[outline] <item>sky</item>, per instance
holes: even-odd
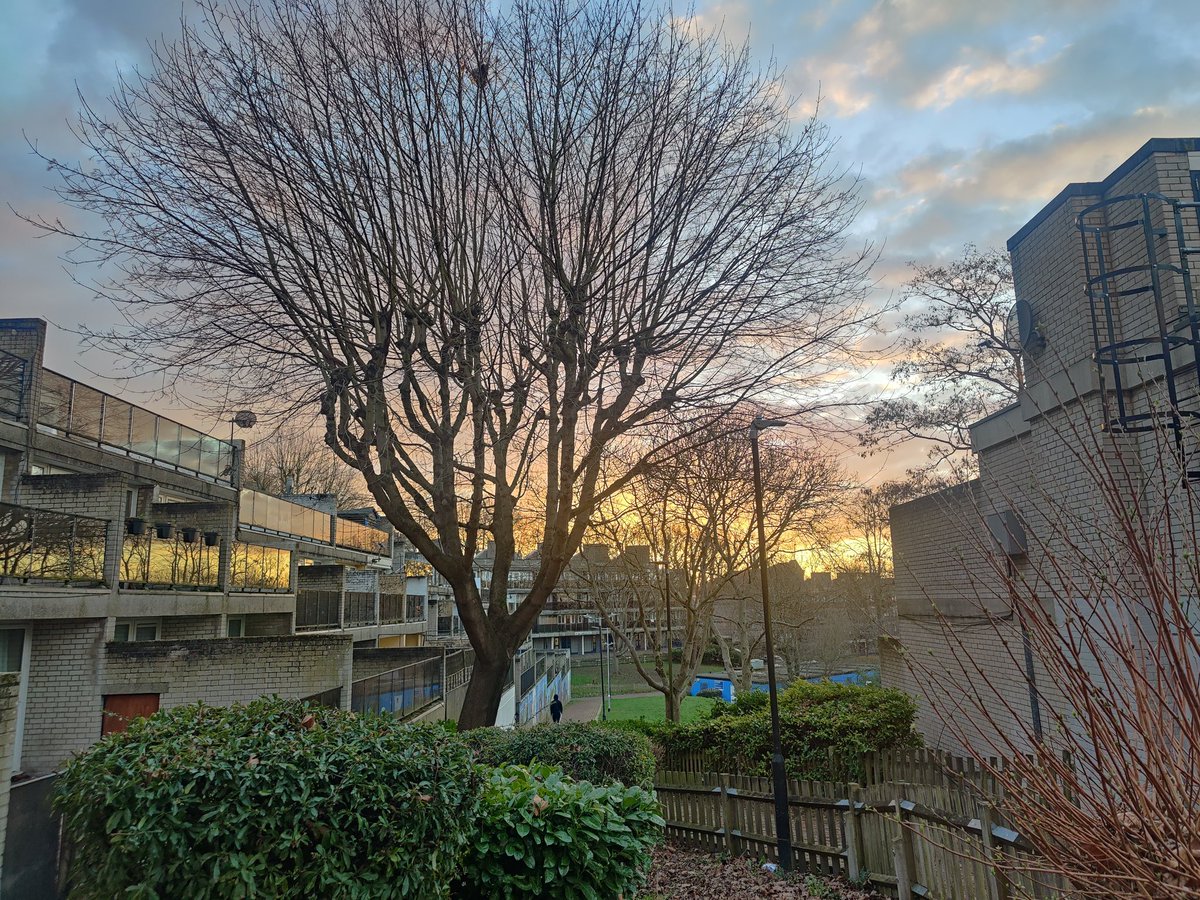
[[[1100,179],[1151,137],[1200,137],[1200,33],[1194,0],[733,0],[722,2],[695,1],[694,16],[739,42],[745,38],[759,60],[776,59],[800,117],[820,99],[819,112],[837,142],[836,161],[861,177],[863,206],[854,235],[882,248],[875,273],[877,297],[891,296],[903,285],[910,261],[930,263],[952,259],[966,242],[998,247],[1068,182]],[[56,214],[46,169],[30,154],[29,139],[55,156],[73,152],[68,123],[78,106],[77,87],[91,101],[102,101],[117,71],[146,59],[148,42],[178,33],[181,7],[171,0],[0,0],[0,203],[0,316],[40,316],[52,323],[47,360],[52,368],[115,392],[119,385],[95,379],[112,370],[106,359],[81,351],[74,328],[116,322],[116,312],[72,280],[59,258],[69,247],[59,239],[40,238],[7,207],[31,214]],[[911,450],[850,464],[868,479],[896,474],[915,459]],[[887,391],[889,366],[882,361],[866,378]]]

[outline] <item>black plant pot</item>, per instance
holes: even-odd
[[[185,527],[181,529],[181,539],[183,543],[189,544],[193,544],[197,542],[199,534],[198,529],[193,527]]]
[[[204,542],[206,547],[213,547],[218,545],[219,541],[219,532],[215,531],[206,531],[204,534]]]
[[[127,533],[134,536],[140,536],[145,534],[147,522],[143,519],[134,517],[127,520]]]
[[[155,523],[156,536],[161,539],[170,539],[174,534],[174,525],[170,523]]]

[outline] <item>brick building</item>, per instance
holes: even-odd
[[[49,771],[134,715],[198,700],[225,704],[266,694],[311,697],[349,709],[354,678],[354,646],[400,646],[420,644],[425,628],[424,585],[393,570],[391,534],[359,511],[342,515],[310,499],[298,503],[240,487],[243,444],[200,432],[44,368],[46,325],[40,319],[0,319],[0,671],[18,674],[9,769],[29,776]]]
[[[1074,590],[1071,572],[1054,575],[1054,559],[1081,558],[1106,578],[1121,578],[1119,553],[1114,553],[1114,518],[1095,475],[1093,461],[1123,475],[1130,507],[1151,514],[1157,504],[1179,502],[1188,480],[1179,465],[1193,470],[1200,370],[1200,317],[1192,268],[1200,245],[1200,138],[1151,140],[1101,182],[1070,184],[1010,239],[1025,378],[1018,402],[972,425],[971,438],[980,469],[976,480],[893,507],[891,518],[898,620],[896,640],[885,642],[882,653],[884,682],[907,690],[920,698],[919,726],[932,746],[963,750],[944,722],[965,679],[985,678],[997,692],[993,718],[1011,736],[1027,733],[1040,705],[1062,708],[1063,700],[1038,663],[1026,664],[1019,627],[1010,618],[1009,577],[1031,584],[1042,578],[1045,603],[1063,605]],[[1080,596],[1071,604],[1104,603],[1103,598]],[[1054,608],[1059,623],[1079,610]],[[990,741],[982,724],[971,743]],[[1031,679],[1042,697],[1031,700]]]

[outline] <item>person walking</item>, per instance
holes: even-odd
[[[558,723],[561,718],[563,710],[563,705],[558,694],[555,694],[550,705],[550,711],[553,722]]]

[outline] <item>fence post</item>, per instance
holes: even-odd
[[[737,813],[735,801],[738,792],[729,786],[730,776],[724,773],[720,775],[720,785],[721,819],[726,850],[732,857],[737,854],[736,838],[734,832],[737,828]]]
[[[979,809],[979,818],[981,825],[981,836],[987,867],[988,886],[992,900],[1009,900],[1009,886],[1007,877],[999,868],[996,850],[994,846],[992,833],[993,821],[993,807],[987,803],[981,803]]]
[[[893,802],[896,813],[899,835],[893,841],[893,854],[896,868],[898,893],[900,900],[911,900],[917,873],[912,832],[905,824],[904,799],[898,796]]]
[[[845,814],[845,831],[847,839],[847,854],[848,876],[851,881],[857,881],[861,876],[865,854],[862,830],[858,806],[862,796],[862,790],[858,784],[852,783],[850,787],[847,812]]]

